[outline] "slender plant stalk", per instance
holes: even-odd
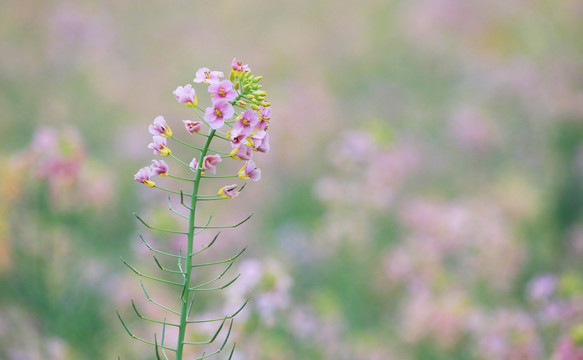
[[[202,166],[202,162],[201,161],[197,167],[194,180],[190,206],[189,225],[187,239],[187,250],[185,264],[184,285],[181,300],[182,301],[180,318],[179,331],[176,355],[176,360],[183,360],[183,355],[184,340],[188,319],[188,310],[190,294],[190,281],[193,267],[192,266],[192,260],[194,243],[195,221],[197,198],[201,178]],[[211,129],[204,146],[201,152],[200,159],[204,159],[209,148],[216,131]]]

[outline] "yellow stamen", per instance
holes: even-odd
[[[161,145],[161,149],[158,149],[160,157],[161,156],[169,156],[171,154],[171,150],[166,146],[162,144]]]
[[[250,176],[245,173],[246,165],[245,165],[239,170],[238,175],[238,177],[242,179],[246,180],[250,179]]]

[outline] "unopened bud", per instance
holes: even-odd
[[[235,82],[234,87],[235,90],[238,90],[240,86],[240,82]]]
[[[272,104],[270,102],[266,102],[264,101],[260,104],[263,105],[264,107],[268,107]]]
[[[259,82],[262,78],[262,76],[257,76],[259,77],[256,77],[252,80],[256,83]]]
[[[250,108],[254,110],[258,110],[260,109],[258,105],[254,104],[250,104]]]

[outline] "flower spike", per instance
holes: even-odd
[[[237,178],[256,181],[261,178],[261,171],[252,159],[254,152],[268,153],[270,145],[267,131],[271,116],[271,109],[267,94],[258,83],[262,77],[252,75],[249,66],[234,58],[231,64],[229,79],[222,80],[224,73],[204,67],[197,70],[194,84],[207,84],[211,102],[206,107],[199,107],[196,91],[191,84],[177,87],[173,92],[177,102],[189,106],[197,117],[193,120],[183,120],[185,133],[201,135],[190,140],[202,140],[203,145],[177,138],[163,116],[157,116],[147,128],[153,139],[148,147],[156,155],[171,158],[189,170],[187,175],[170,173],[168,164],[163,160],[152,160],[152,165],[140,169],[134,176],[135,181],[168,193],[168,209],[177,216],[188,222],[187,231],[182,231],[152,226],[135,213],[136,218],[148,229],[178,235],[186,243],[176,252],[153,248],[140,233],[141,240],[152,254],[155,266],[167,276],[179,277],[179,281],[151,276],[122,259],[123,264],[139,277],[174,286],[176,300],[180,302],[176,310],[161,304],[150,297],[142,281],[140,283],[145,296],[149,302],[179,318],[171,323],[164,317],[159,318],[144,316],[132,298],[131,306],[138,318],[162,328],[160,333],[154,333],[152,342],[135,336],[117,311],[118,317],[127,333],[133,338],[153,346],[152,358],[169,360],[166,351],[175,351],[174,360],[186,360],[184,347],[213,344],[229,323],[224,339],[217,349],[200,353],[195,360],[210,358],[224,350],[231,334],[234,318],[248,303],[249,298],[232,314],[221,317],[191,320],[195,300],[211,291],[219,291],[233,284],[242,274],[224,282],[223,278],[247,247],[228,258],[210,261],[204,261],[205,253],[217,240],[221,232],[216,233],[208,244],[195,251],[194,244],[198,233],[214,229],[235,229],[250,219],[253,214],[233,225],[222,226],[210,225],[213,217],[212,212],[207,220],[200,221],[196,210],[208,201],[232,199],[240,195],[246,184],[240,186],[236,184],[226,185],[208,195],[201,192],[201,182],[208,178],[215,179]],[[216,323],[217,328],[206,341],[189,341],[188,324]],[[194,268],[212,267],[215,271],[217,265],[221,266],[220,272],[211,278],[194,281]],[[192,187],[191,193],[183,193],[183,186],[158,186],[153,180],[153,176],[165,176],[169,181],[180,182]],[[193,159],[189,163],[176,156],[169,148],[168,141],[175,141],[185,150],[191,152],[185,156]],[[224,163],[231,159],[243,161],[245,165],[237,172],[219,172]],[[174,347],[167,346],[166,335],[167,326],[177,329],[177,338],[171,342]],[[212,141],[230,144],[230,150],[216,151]],[[180,204],[185,208],[178,211],[172,207],[172,196],[180,196]],[[235,349],[235,343],[227,358],[232,359]],[[171,258],[175,265],[167,266],[168,260],[162,256]],[[228,128],[226,133],[220,130],[224,127]]]

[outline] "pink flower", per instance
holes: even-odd
[[[195,91],[190,84],[188,84],[183,87],[179,85],[173,93],[175,96],[177,101],[181,103],[185,103],[189,106],[197,107],[197,97],[195,93]]]
[[[203,174],[206,170],[212,174],[216,174],[216,164],[220,163],[222,160],[220,156],[221,155],[215,154],[217,155],[208,155],[204,157],[203,166]]]
[[[261,130],[266,130],[268,124],[271,117],[271,108],[269,107],[259,106],[260,110],[259,115],[259,120],[260,120],[258,125],[257,128]]]
[[[150,187],[154,187],[155,183],[150,180],[151,176],[153,175],[152,170],[150,167],[145,167],[141,169],[134,175],[134,179],[139,182],[145,184]]]
[[[204,120],[208,122],[209,126],[213,129],[218,129],[224,125],[224,120],[231,118],[234,114],[234,109],[232,105],[226,101],[221,99],[213,103],[213,106],[206,109],[204,117]]]
[[[213,83],[208,87],[208,91],[212,94],[212,101],[214,102],[220,99],[223,99],[227,101],[231,101],[235,99],[237,95],[236,91],[233,88],[233,84],[228,80],[221,81],[217,81]]]
[[[254,181],[258,181],[261,177],[261,173],[260,169],[256,168],[255,163],[253,160],[248,160],[243,167],[239,170],[238,175],[241,179],[247,180],[250,179]]]
[[[165,137],[171,137],[172,135],[172,131],[168,125],[167,124],[164,117],[162,116],[157,116],[149,127],[149,132],[153,135],[159,135]]]
[[[235,127],[227,133],[227,135],[230,140],[232,148],[235,148],[243,144],[243,142],[246,138],[247,136],[244,132],[244,128],[242,127]]]
[[[252,157],[253,152],[252,151],[252,147],[250,146],[241,145],[236,147],[232,150],[230,154],[232,158],[239,160],[250,160]]]
[[[212,83],[220,80],[219,79],[219,78],[224,76],[223,72],[217,71],[212,71],[205,67],[201,67],[196,73],[196,77],[192,80],[196,83],[200,83],[203,82]]]
[[[202,122],[200,121],[183,120],[184,126],[185,124],[186,129],[189,133],[194,134],[199,132],[201,128]]]
[[[233,185],[228,185],[221,188],[218,193],[221,197],[226,198],[233,198],[239,195],[239,193],[236,189],[236,184],[231,184]]]
[[[152,160],[153,164],[150,167],[152,171],[153,175],[166,176],[168,176],[168,172],[169,168],[165,161],[163,160],[157,161],[159,160]]]
[[[258,115],[256,111],[252,110],[246,110],[241,116],[234,125],[233,130],[237,129],[239,133],[245,134],[245,137],[251,135],[253,129],[258,125],[259,121]]]
[[[251,70],[247,64],[243,65],[241,61],[238,61],[235,57],[232,62],[232,68],[237,74],[241,72],[246,72]]]
[[[193,158],[191,162],[189,164],[190,167],[193,172],[196,172],[198,164],[196,160],[196,158]]]
[[[167,145],[166,139],[163,137],[158,135],[154,135],[156,136],[153,136],[153,143],[148,144],[148,148],[154,150],[154,154],[157,154],[161,156],[166,156],[170,155],[171,152]]]
[[[552,355],[552,360],[579,360],[583,358],[583,346],[578,345],[574,339],[570,336],[566,336],[559,340],[554,351]]]
[[[269,142],[269,136],[266,131],[262,130],[260,130],[253,134],[252,137],[253,146],[257,151],[265,153],[269,152],[270,147],[268,140]]]

